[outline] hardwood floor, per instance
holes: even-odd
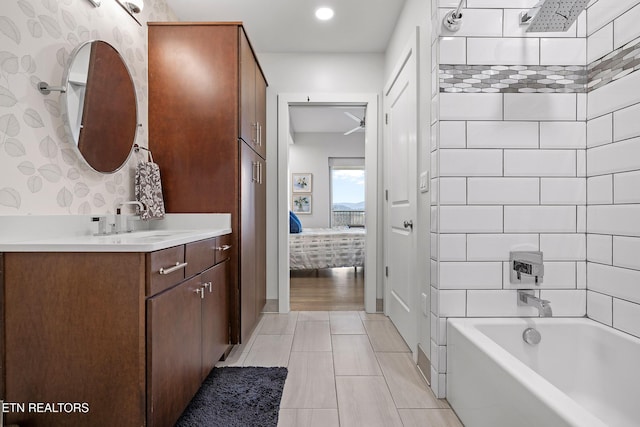
[[[352,267],[341,268],[312,270],[294,270],[290,272],[290,307],[292,311],[364,311],[364,271],[361,267],[356,270]]]

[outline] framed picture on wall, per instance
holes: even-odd
[[[292,211],[296,214],[312,214],[312,194],[292,194]]]
[[[292,192],[297,193],[312,193],[312,173],[292,173]]]

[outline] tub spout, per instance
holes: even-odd
[[[533,295],[533,291],[518,290],[518,305],[530,306],[537,307],[540,317],[552,317],[552,309],[550,305],[550,301],[541,299]]]

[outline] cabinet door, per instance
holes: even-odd
[[[225,212],[237,214],[238,152],[236,142],[238,135],[238,77],[238,30],[236,26],[226,25],[192,25],[157,23],[148,27],[149,61],[149,146],[156,161],[162,167],[162,183],[166,211],[172,213],[202,213]]]
[[[147,421],[149,426],[173,426],[198,389],[201,383],[201,359],[202,355],[201,342],[201,297],[202,285],[200,276],[197,276],[147,300]]]
[[[33,411],[4,413],[4,425],[37,426],[79,426],[106,427],[124,425],[141,426],[145,424],[145,362],[144,321],[145,317],[144,286],[144,255],[136,253],[66,253],[60,252],[38,253],[4,253],[4,276],[2,330],[2,380],[6,387],[2,397],[7,402],[87,402],[90,409],[88,413]]]
[[[265,79],[263,76],[258,64],[256,62],[255,69],[255,107],[256,121],[258,128],[258,142],[256,150],[263,159],[266,159],[266,92],[267,84]]]
[[[256,68],[256,64],[252,50],[243,29],[240,26],[239,33],[240,81],[240,138],[255,149],[258,140],[255,104],[256,92],[256,84],[255,80]]]
[[[256,257],[255,261],[256,277],[256,308],[258,316],[266,304],[266,205],[267,201],[266,196],[266,162],[258,157],[259,167],[259,176],[258,181],[255,187],[255,239]]]
[[[241,215],[240,235],[241,243],[239,252],[240,270],[240,318],[241,342],[246,342],[256,322],[256,287],[255,250],[256,246],[255,235],[255,189],[258,178],[258,156],[247,144],[240,142],[241,158]]]
[[[202,380],[206,377],[217,362],[227,349],[229,342],[229,328],[227,302],[227,272],[228,260],[209,269],[202,273],[202,282],[205,287],[205,295],[202,301]]]

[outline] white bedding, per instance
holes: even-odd
[[[365,228],[319,228],[315,229],[304,229],[302,233],[289,234],[290,258],[290,269],[293,270],[364,266],[365,244]]]

